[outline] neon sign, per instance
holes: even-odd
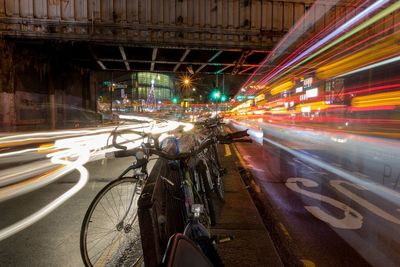
[[[313,78],[311,77],[304,79],[304,87],[306,88],[311,87],[311,86],[313,82]]]
[[[314,88],[312,89],[306,90],[306,94],[307,98],[310,98],[318,96],[318,88]]]

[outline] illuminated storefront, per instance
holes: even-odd
[[[107,112],[112,108],[113,110],[126,111],[139,111],[150,105],[154,107],[162,105],[165,102],[169,102],[173,95],[174,89],[174,82],[173,77],[165,74],[146,72],[135,72],[137,73],[127,74],[117,77],[103,77],[104,80],[100,82],[97,92],[98,106],[98,111]]]

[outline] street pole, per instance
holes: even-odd
[[[112,115],[112,104],[113,92],[112,87],[113,87],[112,83],[109,87],[110,97],[110,111]]]

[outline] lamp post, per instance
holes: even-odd
[[[216,115],[218,112],[218,101],[220,98],[221,94],[219,90],[217,89],[215,89],[212,93],[211,97],[213,101],[214,100],[216,104]]]
[[[109,86],[110,96],[110,111],[112,115],[113,102],[112,104],[113,100],[113,95],[114,89],[116,85],[117,84],[113,83]]]

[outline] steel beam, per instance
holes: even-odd
[[[178,64],[197,65],[201,65],[199,68],[203,66],[204,64],[204,67],[208,65],[232,66],[233,66],[237,63],[228,63],[208,62],[189,62],[171,61],[153,60],[141,60],[129,59],[131,60],[127,60],[127,62],[138,63],[145,63],[164,64]],[[100,60],[104,62],[123,62],[123,60],[121,59],[110,59],[102,58],[98,60]],[[244,64],[241,66],[245,67],[249,67],[252,66],[257,67],[261,65],[259,64]]]
[[[255,68],[255,66],[251,66],[239,72],[238,74],[242,74],[254,68]]]
[[[232,75],[233,73],[234,75],[238,73],[239,69],[242,67],[248,56],[252,54],[252,51],[250,50],[244,50],[241,55],[238,61],[236,62],[235,67],[232,71]]]
[[[128,61],[127,63],[126,53],[125,55],[124,47],[123,46],[119,46],[119,50],[121,54],[123,60],[127,70],[130,70],[130,66]]]
[[[150,66],[150,71],[154,71],[155,61],[157,56],[158,48],[153,48],[152,56],[151,67]]]
[[[208,61],[208,63],[212,61],[220,55],[223,51],[224,50],[221,50],[219,51],[212,56]],[[202,65],[196,70],[196,74],[197,73],[203,69],[203,68],[207,66],[207,63],[206,63]]]
[[[186,49],[180,60],[180,62],[183,62],[184,60],[191,50],[192,49]],[[180,67],[181,63],[177,63],[179,64],[176,64],[173,70],[173,72],[176,72],[179,67]]]
[[[89,48],[90,53],[95,60],[98,65],[104,70],[106,70],[107,69],[103,63],[102,64],[102,60],[98,59],[92,48],[89,45],[88,50]]]

